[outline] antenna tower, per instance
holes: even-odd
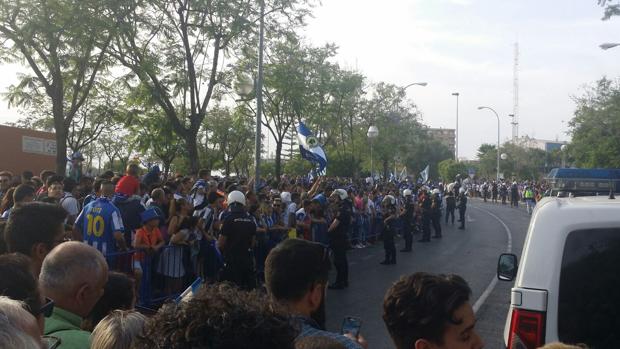
[[[519,75],[518,77],[519,69],[519,45],[516,41],[514,48],[514,59],[513,82],[513,104],[512,123],[511,121],[512,129],[512,140],[515,144],[518,140],[519,134],[518,130],[519,120],[519,114],[518,116],[519,108]]]

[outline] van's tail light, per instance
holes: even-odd
[[[508,341],[508,349],[534,349],[544,345],[544,335],[545,313],[541,312],[530,311],[519,309],[514,309],[512,315],[511,320],[510,331]]]

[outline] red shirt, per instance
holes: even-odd
[[[140,183],[138,179],[130,175],[126,175],[121,178],[117,184],[115,189],[116,193],[120,193],[130,197],[138,193],[140,187]]]

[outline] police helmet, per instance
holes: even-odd
[[[336,189],[332,192],[331,197],[338,196],[341,200],[345,200],[348,196],[348,192],[343,189]]]
[[[386,203],[391,205],[395,205],[396,203],[396,199],[391,195],[387,195],[383,198],[382,203],[382,204],[386,204]]]
[[[403,192],[403,196],[410,196],[412,195],[412,191],[409,189],[405,189]]]
[[[240,204],[244,207],[246,203],[246,199],[244,194],[240,191],[235,190],[229,193],[227,200],[228,205],[231,205],[235,203]]]

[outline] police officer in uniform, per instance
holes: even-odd
[[[464,188],[461,188],[459,192],[458,202],[457,207],[459,211],[459,221],[461,222],[461,226],[457,229],[465,230],[465,215],[467,203],[468,198],[467,200],[466,192]]]
[[[379,264],[388,265],[396,264],[396,249],[394,239],[396,234],[398,214],[395,197],[391,195],[388,195],[383,198],[382,205],[385,217],[384,222],[385,228],[383,232],[383,236],[385,253],[385,259]]]
[[[442,205],[440,192],[437,188],[432,191],[431,202],[431,222],[435,233],[432,238],[442,238],[442,233],[440,221],[441,221],[442,215],[441,208],[442,210]]]
[[[418,240],[418,242],[430,242],[431,225],[432,207],[432,201],[428,193],[426,188],[421,188],[420,201],[421,214],[422,232],[422,239]]]
[[[245,290],[251,290],[256,288],[256,275],[252,249],[255,243],[257,227],[253,218],[246,212],[245,207],[246,202],[245,195],[239,191],[232,191],[228,196],[227,202],[228,202],[229,213],[223,221],[217,246],[222,253],[225,264],[221,274],[220,281],[228,281]]]
[[[405,242],[405,248],[400,251],[403,252],[411,252],[412,250],[413,233],[414,213],[415,207],[414,205],[412,191],[409,189],[404,189],[403,194],[405,201],[405,208],[402,217],[404,224],[404,230],[403,235]]]
[[[328,286],[331,289],[343,289],[348,287],[348,263],[346,253],[349,244],[348,237],[348,233],[350,226],[353,206],[347,192],[343,189],[335,189],[330,196],[330,200],[338,205],[338,211],[333,221],[328,229],[329,244],[333,254],[334,264],[337,274],[336,281]]]

